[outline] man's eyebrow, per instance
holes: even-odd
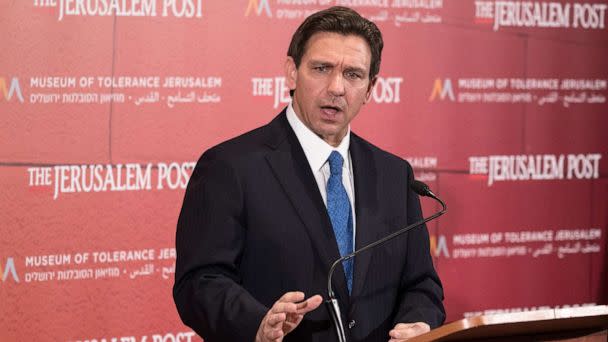
[[[364,69],[364,68],[352,66],[347,66],[345,69],[345,71],[352,72],[358,72],[365,73],[368,71]]]
[[[308,64],[311,65],[324,65],[333,66],[334,64],[328,61],[320,60],[310,60]]]
[[[316,66],[321,66],[319,65],[326,66],[334,66],[335,64],[331,62],[322,60],[310,60],[307,65]],[[344,69],[345,71],[366,73],[367,72],[366,68],[357,66],[346,66]]]

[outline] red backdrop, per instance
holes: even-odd
[[[425,181],[449,204],[450,213],[429,225],[434,262],[444,283],[448,321],[476,314],[607,303],[607,294],[608,108],[608,33],[605,1],[427,1],[143,0],[32,0],[0,2],[0,190],[0,341],[38,340],[43,341],[184,341],[200,339],[179,321],[171,296],[174,267],[174,231],[185,187],[195,160],[206,149],[226,139],[266,123],[282,109],[288,99],[282,68],[291,34],[307,14],[330,5],[348,5],[378,23],[386,42],[380,75],[372,100],[353,123],[354,132],[413,163],[418,178]],[[422,201],[426,215],[437,209],[433,202]]]

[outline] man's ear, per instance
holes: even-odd
[[[295,62],[291,56],[288,56],[286,60],[284,65],[285,73],[286,84],[289,89],[291,90],[295,90],[296,86],[297,74],[297,68],[295,64]]]
[[[366,93],[364,104],[368,103],[370,101],[372,93],[372,91],[377,81],[378,77],[376,76],[374,76],[374,77],[369,84]]]

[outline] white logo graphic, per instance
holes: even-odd
[[[54,187],[53,199],[57,199],[60,194],[73,193],[140,191],[162,190],[166,188],[173,190],[186,188],[192,171],[196,163],[192,162],[186,162],[180,163],[173,162],[169,163],[158,163],[154,165],[150,163],[144,165],[136,163],[119,164],[67,165],[57,165],[53,167],[31,167],[27,168],[29,183],[30,187]],[[153,169],[156,169],[157,177],[152,176]]]
[[[249,16],[253,10],[259,17],[261,15],[263,11],[264,11],[267,17],[272,17],[272,15],[268,0],[249,0],[245,15],[245,16]]]
[[[376,83],[372,92],[372,98],[374,102],[379,103],[400,103],[400,88],[404,78],[398,77],[378,77]]]
[[[591,153],[589,154],[548,155],[507,155],[473,156],[469,158],[470,170],[470,174],[475,175],[488,175],[488,187],[496,182],[507,181],[548,180],[575,179],[595,179],[599,178],[599,162],[602,157],[601,153]]]
[[[20,103],[24,103],[24,99],[21,90],[19,79],[15,77],[11,78],[10,85],[7,90],[6,81],[5,77],[0,77],[0,91],[7,102],[11,100],[15,94]]]
[[[13,281],[19,283],[20,281],[15,268],[14,260],[12,257],[8,257],[6,262],[5,265],[4,270],[2,273],[2,268],[0,268],[0,273],[2,276],[2,281],[5,282],[10,274],[13,280]]]
[[[448,77],[443,82],[439,79],[435,80],[431,94],[428,101],[434,101],[438,95],[440,99],[443,100],[447,97],[451,101],[455,101],[455,99],[451,81]]]
[[[456,259],[517,257],[540,258],[550,257],[560,259],[575,255],[600,253],[602,232],[600,228],[580,228],[576,229],[554,229],[507,231],[497,231],[477,233],[460,233],[452,236],[453,252],[452,256]]]
[[[481,23],[493,24],[493,29],[496,31],[503,27],[518,27],[561,28],[604,29],[605,27],[607,4],[603,3],[570,3],[531,1],[495,1],[479,0],[475,2],[475,17],[476,22]]]
[[[568,79],[546,78],[484,78],[474,77],[470,78],[458,78],[453,82],[451,78],[435,78],[428,101],[446,101],[460,103],[532,103],[541,106],[545,105],[560,104],[567,108],[573,105],[596,105],[606,103],[606,91],[608,83],[606,79]]]
[[[436,236],[431,234],[430,238],[431,248],[431,254],[436,257],[440,257],[441,256],[450,258],[450,254],[447,245],[447,240],[445,236],[443,235]]]
[[[189,18],[202,18],[202,0],[164,0],[160,1],[154,0],[54,0],[34,0],[34,7],[43,8],[55,8],[59,7],[58,21],[61,21],[71,16],[110,16],[139,17],[157,17],[159,12],[162,17]]]

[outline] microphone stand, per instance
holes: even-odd
[[[390,240],[414,228],[432,220],[446,213],[447,211],[447,207],[445,203],[433,193],[425,183],[416,180],[415,179],[410,187],[419,195],[433,198],[442,205],[442,209],[429,217],[414,223],[377,241],[363,247],[351,253],[340,258],[334,262],[330,268],[328,279],[328,298],[325,302],[329,310],[331,319],[335,328],[339,342],[346,342],[346,336],[341,316],[341,313],[339,303],[332,288],[331,282],[334,270],[337,265],[352,258],[361,252],[365,251]]]

